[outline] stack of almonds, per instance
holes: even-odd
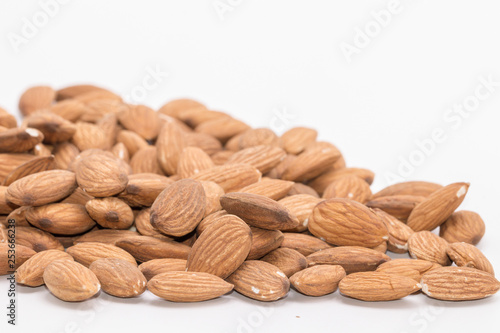
[[[345,296],[365,301],[384,301],[398,299],[420,291],[433,298],[444,300],[476,300],[492,295],[500,289],[491,264],[476,246],[484,234],[485,226],[479,214],[468,211],[456,211],[468,192],[468,183],[457,183],[445,186],[427,182],[408,182],[392,185],[372,195],[370,187],[375,174],[366,169],[346,167],[343,156],[333,144],[317,140],[317,131],[307,128],[293,128],[280,137],[267,128],[254,129],[225,113],[208,109],[195,100],[183,99],[171,101],[156,111],[144,105],[130,105],[109,90],[89,85],[79,85],[57,90],[43,86],[30,88],[21,97],[19,107],[24,119],[19,128],[14,117],[0,108],[0,275],[16,271],[17,284],[34,287],[46,285],[52,294],[64,301],[81,301],[95,296],[100,290],[117,297],[135,297],[148,290],[159,297],[176,302],[193,302],[213,299],[235,290],[242,295],[261,301],[274,301],[286,296],[291,286],[304,295],[321,296],[338,290]],[[15,228],[15,265],[8,261],[9,232]],[[408,253],[412,259],[390,259],[387,252]],[[439,235],[430,231],[439,227]]]

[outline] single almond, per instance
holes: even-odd
[[[286,153],[280,148],[266,145],[258,145],[238,151],[230,157],[226,163],[229,164],[250,164],[256,168],[264,174],[272,169],[277,165],[286,157]]]
[[[379,209],[375,207],[374,211],[380,216],[386,227],[388,231],[389,237],[387,243],[387,247],[391,252],[398,253],[404,253],[408,252],[408,245],[407,245],[409,237],[413,234],[413,230],[405,224],[394,217]]]
[[[204,216],[205,217],[215,212],[219,211],[223,208],[220,203],[220,197],[225,194],[223,188],[214,182],[208,181],[199,181],[203,187],[205,193],[206,199],[205,211]]]
[[[97,198],[87,201],[85,208],[92,219],[98,223],[101,226],[105,228],[116,229],[127,229],[131,227],[134,221],[134,215],[131,208],[123,201],[114,197],[110,197],[106,198]]]
[[[21,96],[19,102],[19,109],[24,116],[28,115],[36,111],[48,108],[54,102],[56,98],[56,94],[55,90],[50,87],[46,86],[37,86],[27,89]]]
[[[332,293],[337,290],[339,282],[346,276],[346,273],[342,266],[336,265],[320,265],[307,268],[296,273],[290,277],[290,282],[295,289],[301,293],[310,296],[323,296]]]
[[[260,171],[254,167],[248,164],[227,164],[225,165],[217,166],[210,169],[204,170],[192,177],[193,179],[197,180],[212,181],[216,183],[224,189],[225,193],[234,192],[259,181],[262,175]]]
[[[6,177],[3,183],[6,187],[15,181],[29,175],[40,172],[45,171],[52,170],[56,169],[56,163],[54,159],[54,156],[50,155],[51,156],[43,156],[37,157],[27,162],[22,164],[15,169],[8,175]]]
[[[331,248],[331,246],[325,242],[317,238],[310,235],[298,233],[285,232],[283,234],[284,238],[282,242],[281,247],[294,249],[305,256],[307,256],[313,253],[326,249]]]
[[[343,167],[341,168],[335,167],[331,167],[328,170],[309,182],[308,186],[310,186],[320,194],[322,194],[325,190],[332,182],[348,175],[353,175],[363,179],[370,185],[373,183],[374,177],[374,173],[368,169],[356,168],[347,168]],[[337,161],[341,160],[340,156]]]
[[[16,244],[25,246],[32,249],[37,252],[53,249],[64,251],[64,247],[62,245],[54,236],[47,232],[31,227],[27,226],[17,227],[16,225]]]
[[[196,147],[186,147],[180,155],[178,164],[177,168],[177,172],[181,178],[189,178],[195,175],[204,170],[210,169],[215,166],[215,165],[209,155],[200,148]]]
[[[101,229],[97,229],[86,233],[79,237],[74,240],[74,244],[86,242],[90,242],[105,243],[113,245],[117,242],[124,239],[131,237],[140,236],[137,232],[129,230],[123,230]]]
[[[308,145],[316,140],[318,133],[316,130],[308,128],[302,127],[296,127],[287,131],[281,136],[280,141],[282,147],[287,153],[296,155],[301,153]]]
[[[260,181],[245,187],[239,190],[241,192],[254,194],[264,196],[274,200],[278,200],[284,198],[293,186],[294,182],[275,179],[264,178]]]
[[[292,232],[301,232],[306,231],[309,222],[309,218],[314,208],[322,200],[316,197],[306,194],[299,194],[297,195],[289,196],[278,201],[282,205],[291,211],[292,214],[296,216],[299,221],[299,225],[292,229],[286,230]]]
[[[36,207],[30,207],[26,212],[26,218],[31,224],[40,229],[54,234],[65,235],[76,235],[87,231],[95,226],[95,221],[88,215],[84,206],[76,204],[58,203]]]
[[[0,242],[0,275],[6,275],[15,272],[27,261],[37,253],[30,248],[22,245],[11,243],[9,241],[11,238],[7,235],[8,239],[3,239]],[[17,282],[19,282],[19,276],[17,272],[16,275]]]
[[[120,248],[123,249],[132,255],[138,262],[146,262],[150,260],[157,259],[170,258],[187,259],[191,249],[189,246],[169,239],[163,238],[162,239],[148,236],[136,236],[134,237],[128,237],[118,241],[114,244]]]
[[[307,185],[300,183],[294,183],[292,187],[288,193],[288,196],[292,196],[301,194],[305,194],[318,198],[320,197],[318,193],[311,187]]]
[[[23,120],[23,124],[28,127],[38,129],[43,135],[43,142],[49,144],[54,144],[70,140],[76,132],[76,126],[69,121],[53,113],[46,111],[40,111],[31,114]]]
[[[177,168],[181,154],[187,145],[182,130],[178,126],[173,123],[165,123],[160,132],[156,144],[158,161],[163,171],[168,175],[173,175],[177,173]]]
[[[89,267],[91,263],[99,259],[104,258],[113,258],[122,259],[131,263],[137,266],[136,259],[126,251],[114,245],[102,243],[92,242],[83,242],[75,245],[67,249],[67,253],[71,255],[76,261],[87,267]]]
[[[260,260],[272,264],[277,267],[288,277],[308,267],[307,258],[300,253],[294,250],[287,248],[279,248],[269,253]]]
[[[109,138],[106,135],[105,131],[97,125],[85,122],[77,122],[76,125],[76,131],[72,137],[71,142],[81,151],[89,149],[106,149],[110,148]]]
[[[477,248],[471,244],[460,242],[450,244],[447,250],[447,253],[450,258],[457,266],[462,267],[469,267],[481,270],[489,273],[494,275],[494,271],[493,267],[489,261],[483,253]]]
[[[344,198],[360,202],[361,203],[366,203],[372,195],[371,191],[370,186],[366,181],[356,176],[351,175],[349,176],[342,177],[337,180],[331,183],[325,190],[322,197],[326,199],[333,198]]]
[[[160,129],[159,124],[160,126],[159,118],[154,110],[144,105],[128,105],[128,107],[118,113],[118,118],[121,125],[127,129],[135,132],[145,139],[150,140],[154,139],[158,136]]]
[[[249,253],[248,254],[247,260],[252,260],[259,259],[274,250],[280,247],[283,241],[284,237],[283,233],[278,230],[267,230],[259,228],[254,227],[250,227],[252,234],[252,245]]]
[[[450,265],[450,260],[446,252],[449,245],[447,241],[440,237],[428,231],[420,231],[413,233],[410,237],[408,241],[408,249],[411,257],[415,259],[421,259],[426,260],[437,263],[444,266]]]
[[[59,169],[67,170],[71,164],[80,153],[79,149],[71,143],[67,142],[56,145],[53,151],[54,160]]]
[[[4,180],[11,172],[24,163],[29,161],[35,158],[36,156],[29,154],[14,154],[6,153],[8,154],[0,153],[0,182],[3,182]]]
[[[157,174],[162,175],[164,174],[162,170],[158,161],[157,152],[157,148],[154,146],[148,146],[140,149],[133,155],[130,161],[130,165],[134,174],[149,173]],[[130,155],[130,149],[129,152]]]
[[[429,182],[421,181],[408,181],[391,185],[372,195],[372,199],[388,196],[403,195],[420,196],[427,197],[434,192],[442,188],[443,186],[438,184]]]
[[[380,197],[371,200],[366,203],[367,206],[373,209],[379,209],[396,218],[402,221],[406,221],[415,207],[426,199],[422,196],[402,195],[395,195],[391,196]]]
[[[28,286],[35,287],[40,286],[44,284],[43,278],[43,274],[47,266],[52,262],[58,260],[74,260],[68,253],[60,250],[45,250],[47,251],[42,251],[35,254],[17,269],[16,274],[16,279],[17,283]]]
[[[126,130],[120,130],[116,136],[116,141],[123,144],[127,149],[130,156],[134,156],[138,151],[148,148],[154,148],[155,153],[157,148],[153,146],[149,146],[148,142],[138,134],[132,131]]]
[[[128,177],[129,180],[125,189],[123,192],[119,193],[118,197],[132,207],[150,207],[162,191],[169,185],[173,183],[173,180],[161,175],[153,173],[136,173],[138,174],[133,174]]]
[[[319,145],[311,149],[307,149],[303,152],[294,160],[290,164],[281,177],[285,180],[290,180],[298,182],[310,180],[320,175],[329,168],[331,164],[335,162],[340,156],[340,152],[333,145],[329,144],[327,145]]]
[[[32,128],[27,128],[21,127],[19,128],[14,128],[5,130],[0,132],[0,153],[17,153],[26,152],[34,148],[38,144],[42,142],[44,138],[43,134],[39,130]]]
[[[459,242],[466,242],[475,245],[481,240],[485,232],[485,224],[479,214],[471,211],[456,211],[442,224],[440,226],[439,235],[450,243]]]
[[[143,263],[139,265],[139,269],[144,275],[148,281],[152,279],[155,276],[163,273],[177,271],[185,271],[186,267],[187,260],[184,259],[166,258],[164,259],[154,259]]]
[[[393,274],[410,277],[419,283],[422,275],[431,270],[442,267],[441,265],[429,261],[416,259],[396,259],[383,263],[377,267],[376,271],[383,272],[389,274]]]
[[[182,98],[184,99],[176,99],[169,102],[162,106],[157,112],[173,117],[177,117],[182,111],[192,108],[202,107],[205,106],[201,103],[192,99]]]
[[[207,121],[197,126],[195,129],[196,132],[201,133],[208,134],[213,136],[222,142],[225,142],[232,137],[251,128],[246,124],[240,121],[230,117],[223,117],[208,121]]]

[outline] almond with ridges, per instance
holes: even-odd
[[[189,246],[169,239],[163,238],[162,239],[148,236],[137,236],[133,237],[130,237],[120,240],[115,243],[119,248],[123,249],[132,255],[138,262],[145,262],[153,259],[172,258],[187,259],[191,249]]]
[[[440,237],[428,231],[420,231],[413,233],[410,237],[408,241],[408,249],[411,257],[415,259],[421,259],[430,261],[435,262],[441,265],[445,266],[450,265],[450,261],[448,256],[446,252],[449,245],[447,241]]]
[[[137,266],[136,259],[126,251],[114,245],[102,243],[92,242],[83,242],[75,245],[67,249],[67,253],[71,255],[74,259],[76,261],[87,267],[89,267],[91,263],[99,259],[104,258],[113,258],[122,259],[131,263]]]
[[[307,256],[313,253],[326,249],[331,248],[331,245],[317,238],[310,235],[298,233],[285,232],[283,235],[284,237],[282,242],[281,247],[294,249],[305,256]]]
[[[346,273],[342,266],[336,265],[320,265],[307,268],[296,273],[290,277],[290,282],[295,289],[301,293],[310,296],[324,296],[337,290],[339,282],[346,276]]]
[[[26,210],[25,216],[29,223],[40,229],[54,234],[65,235],[76,235],[87,231],[95,226],[95,221],[88,215],[84,206],[78,204],[58,203],[35,207],[31,207]]]
[[[183,259],[169,258],[163,259],[154,259],[143,263],[139,265],[139,269],[144,275],[148,281],[157,275],[168,272],[177,271],[185,271],[186,267],[187,260]]]
[[[457,242],[465,242],[475,245],[483,238],[485,231],[485,224],[479,214],[469,211],[455,211],[440,227],[439,235],[450,243]]]
[[[44,284],[43,278],[43,274],[46,267],[52,262],[58,260],[74,260],[68,253],[60,250],[45,250],[47,251],[42,251],[35,254],[28,260],[17,269],[16,274],[16,279],[17,283],[28,286],[35,287],[40,286]]]
[[[105,228],[116,229],[127,229],[131,227],[134,221],[134,215],[131,208],[123,201],[114,197],[110,197],[106,198],[97,198],[87,201],[85,208],[92,219],[98,223],[101,226]]]
[[[450,258],[457,266],[462,267],[469,267],[481,270],[489,273],[494,275],[494,271],[493,267],[489,261],[483,253],[477,248],[473,245],[466,243],[460,242],[450,244],[447,250],[447,253]]]
[[[308,265],[306,257],[300,253],[294,250],[287,248],[279,248],[269,253],[260,260],[267,262],[274,265],[280,269],[288,278],[297,272],[307,268]]]
[[[89,268],[97,277],[101,285],[103,291],[113,296],[125,298],[138,296],[145,292],[146,288],[147,280],[137,266],[121,259],[109,258],[104,258],[93,261]]]

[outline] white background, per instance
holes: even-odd
[[[45,23],[43,6],[37,1],[3,0],[0,5],[0,106],[17,113],[17,100],[24,89],[34,84],[47,84],[57,88],[76,83],[94,83],[114,90],[134,101],[158,107],[172,98],[194,97],[214,109],[226,111],[256,127],[273,127],[278,133],[297,125],[311,126],[319,130],[321,139],[333,142],[342,150],[349,166],[371,168],[376,174],[374,192],[388,185],[388,174],[398,174],[408,180],[428,180],[446,184],[458,181],[471,181],[471,188],[462,208],[478,211],[486,221],[487,231],[479,246],[500,272],[499,154],[500,86],[499,1],[451,1],[401,0],[382,28],[371,12],[386,13],[390,1],[255,1],[233,0],[174,1],[74,0],[58,6]],[[154,330],[164,332],[408,332],[499,332],[500,294],[481,301],[456,303],[434,301],[423,295],[414,295],[398,302],[366,303],[342,297],[337,293],[319,298],[306,297],[293,292],[284,300],[269,305],[253,301],[234,293],[216,300],[197,304],[177,304],[163,301],[147,293],[136,299],[123,300],[102,294],[98,299],[78,304],[62,303],[42,288],[18,288],[18,326],[14,329],[6,325],[7,283],[3,277],[0,282],[0,332],[94,332]],[[139,96],[131,92],[141,91],[142,81],[152,69],[162,72],[156,87]],[[441,131],[445,139],[428,145],[424,156],[416,142],[428,141],[434,131]],[[461,116],[453,113],[453,106],[465,103],[470,111]],[[349,45],[356,52],[347,58],[340,48]],[[24,31],[27,22],[39,24],[37,31]],[[498,82],[487,91],[481,80]],[[397,171],[411,158],[410,170]],[[370,36],[364,39],[358,31],[370,29]],[[22,42],[16,47],[13,37]]]

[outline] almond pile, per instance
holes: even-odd
[[[304,295],[322,296],[339,290],[342,295],[365,301],[385,301],[399,299],[420,291],[435,299],[456,301],[481,299],[496,293],[500,288],[491,264],[476,246],[485,233],[485,224],[479,215],[470,211],[457,211],[468,191],[469,183],[456,183],[445,186],[421,181],[411,181],[389,186],[373,195],[370,186],[375,175],[368,169],[347,167],[342,154],[333,144],[317,140],[316,130],[300,127],[291,129],[280,137],[267,127],[254,129],[225,113],[208,109],[200,103],[189,99],[173,100],[156,111],[144,105],[129,105],[113,92],[92,85],[78,85],[57,90],[44,86],[31,87],[20,98],[19,107],[24,119],[20,126],[12,115],[0,108],[0,275],[16,271],[17,284],[33,287],[46,286],[53,295],[65,301],[82,301],[95,296],[100,290],[117,297],[136,297],[147,291],[172,302],[197,302],[215,298],[233,291],[258,301],[273,301],[286,297],[291,286]],[[15,221],[16,267],[8,265],[8,230]],[[391,260],[386,251],[408,255],[412,258]]]

